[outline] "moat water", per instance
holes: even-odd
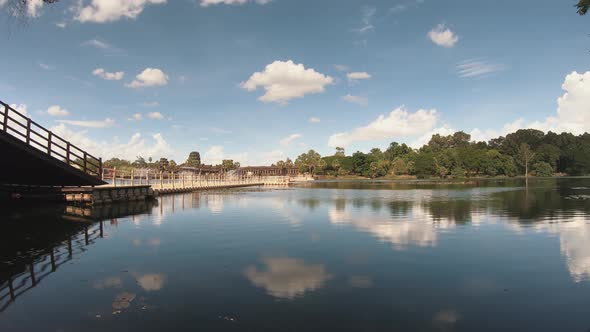
[[[0,332],[25,331],[437,331],[590,331],[590,178],[529,180],[528,188],[522,180],[494,180],[452,184],[413,182],[319,182],[288,188],[255,188],[204,192],[161,197],[155,203],[137,203],[92,209],[77,209],[60,206],[2,207],[0,218]]]

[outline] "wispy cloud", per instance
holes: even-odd
[[[314,117],[310,117],[308,120],[309,123],[319,123],[321,122],[320,118]]]
[[[362,34],[371,31],[375,29],[375,28],[372,22],[374,16],[375,16],[376,12],[376,8],[374,7],[367,6],[363,6],[361,12],[361,26],[353,30],[355,31]]]
[[[219,134],[231,134],[232,132],[232,131],[221,128],[216,127],[212,127],[210,130],[214,133]]]
[[[110,56],[119,56],[126,55],[126,51],[122,49],[118,48],[114,46],[108,42],[97,37],[93,39],[88,40],[82,43],[82,46],[91,47],[95,48],[102,51],[105,55]]]
[[[356,96],[348,94],[348,95],[342,97],[343,100],[347,102],[357,104],[363,106],[367,106],[368,104],[368,99],[365,97],[360,96]]]
[[[51,65],[44,63],[39,63],[39,67],[43,69],[44,70],[50,71],[55,69],[55,67]]]
[[[483,59],[471,59],[460,62],[456,67],[458,73],[460,77],[465,78],[473,78],[486,76],[490,74],[504,70],[505,66],[501,64],[491,63]]]
[[[302,135],[300,134],[293,134],[280,140],[280,144],[283,146],[287,146],[291,144],[294,141],[302,137]]]
[[[93,121],[71,120],[58,120],[57,122],[74,126],[89,128],[106,128],[112,126],[116,122],[112,119],[108,118],[107,119],[100,121]]]

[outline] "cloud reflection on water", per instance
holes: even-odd
[[[292,299],[302,295],[307,292],[316,290],[322,287],[331,276],[327,271],[323,264],[306,264],[304,260],[286,257],[272,257],[262,259],[266,269],[260,270],[254,265],[247,267],[244,274],[251,283],[258,287],[266,289],[267,293],[275,297],[285,299]]]

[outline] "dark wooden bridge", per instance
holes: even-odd
[[[0,158],[0,183],[6,185],[49,186],[92,186],[106,184],[101,178],[102,170],[102,160],[74,145],[45,128],[0,100],[0,150],[3,154]]]

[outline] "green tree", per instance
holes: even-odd
[[[335,156],[342,157],[346,156],[345,155],[345,149],[341,147],[336,147],[336,151]]]
[[[585,15],[588,11],[590,8],[590,0],[579,0],[579,1],[576,5],[578,14],[583,15]]]
[[[240,163],[236,162],[235,162],[232,160],[223,160],[222,163],[222,167],[226,170],[232,170],[236,169],[240,167]]]
[[[539,161],[534,164],[533,164],[532,168],[533,172],[534,170],[535,176],[542,177],[549,177],[553,175],[553,170],[550,164],[546,162],[542,161]]]
[[[418,178],[425,178],[430,177],[436,173],[436,166],[434,157],[431,152],[422,152],[417,155],[414,161],[415,165],[415,173]]]
[[[394,175],[404,175],[409,174],[409,172],[407,164],[405,160],[399,157],[393,160],[391,169]]]
[[[316,169],[321,166],[322,159],[320,154],[313,150],[309,150],[309,151],[298,156],[295,162],[295,166],[298,167],[301,172],[307,173],[311,173],[313,174]]]

